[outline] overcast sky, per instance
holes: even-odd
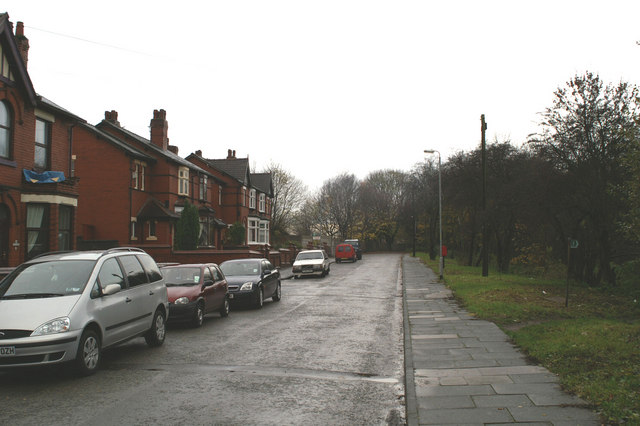
[[[373,170],[392,169],[408,171],[424,158],[424,149],[440,150],[444,161],[453,153],[472,150],[480,145],[480,114],[486,114],[488,141],[508,139],[518,147],[536,130],[540,112],[552,104],[553,92],[577,74],[592,71],[609,83],[640,83],[640,1],[500,1],[306,0],[58,1],[4,0],[1,5],[14,23],[22,20],[30,45],[28,71],[37,92],[95,125],[103,118],[105,110],[118,110],[121,125],[147,138],[154,109],[166,109],[170,141],[184,157],[200,148],[206,158],[226,158],[227,149],[235,149],[238,157],[248,157],[257,172],[273,161],[314,189],[345,171],[363,179]]]

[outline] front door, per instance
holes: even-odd
[[[0,204],[0,267],[4,267],[8,266],[9,244],[9,235],[10,215],[8,207],[4,204]]]

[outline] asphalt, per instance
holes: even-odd
[[[476,319],[456,303],[450,290],[438,280],[437,275],[417,258],[405,255],[402,261],[404,312],[406,418],[408,425],[492,425],[496,424],[561,425],[601,425],[599,417],[585,401],[562,390],[556,376],[543,367],[532,364],[510,341],[507,335],[493,323]]]

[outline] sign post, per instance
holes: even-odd
[[[567,252],[567,275],[566,288],[565,303],[565,307],[568,307],[569,292],[570,270],[570,259],[571,249],[577,249],[579,244],[578,241],[569,237],[568,239]]]

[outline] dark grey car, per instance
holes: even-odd
[[[276,302],[281,299],[281,288],[280,273],[278,269],[273,266],[269,260],[265,259],[236,259],[223,262],[220,264],[220,268],[225,276],[228,286],[229,299],[232,304],[245,303],[252,305],[256,308],[262,308],[265,299],[271,298]]]

